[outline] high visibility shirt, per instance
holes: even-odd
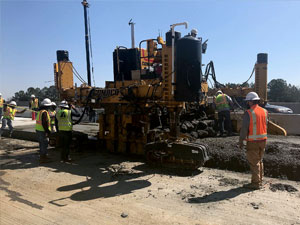
[[[250,118],[249,129],[247,140],[248,141],[255,141],[266,140],[267,138],[267,115],[268,115],[266,110],[256,104],[257,105],[252,106],[247,112]]]
[[[14,120],[15,115],[17,111],[17,110],[12,108],[8,106],[7,105],[6,112],[5,110],[3,118],[10,119],[10,120]]]
[[[230,109],[230,107],[226,97],[226,94],[220,94],[216,97],[215,102],[217,111],[228,110]]]
[[[47,114],[47,120],[48,130],[51,131],[50,118],[49,114],[47,110],[40,110],[39,112],[38,110],[36,121],[36,127],[35,125],[36,130],[41,131],[45,131],[45,130],[42,123],[42,116],[45,111]]]
[[[1,96],[0,101],[0,108],[4,108],[3,107],[4,100]]]
[[[56,119],[58,120],[58,130],[61,131],[72,131],[72,125],[71,110],[66,109],[62,109],[58,111],[56,115]]]
[[[55,125],[55,121],[56,111],[49,111],[50,121],[51,119],[51,125]]]
[[[33,101],[32,99],[30,103],[31,103],[31,109],[39,108],[38,107],[38,100],[36,97]]]

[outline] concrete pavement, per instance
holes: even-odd
[[[19,117],[15,117],[15,119],[13,122],[14,131],[12,137],[14,138],[21,139],[25,140],[36,141],[35,123],[36,123],[34,119],[34,121],[30,118]],[[82,124],[74,125],[73,130],[87,134],[90,136],[96,136],[99,129],[97,123],[80,123]],[[4,130],[3,136],[8,136],[8,127],[6,127],[5,132]]]

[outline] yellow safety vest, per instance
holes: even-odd
[[[58,111],[56,115],[56,119],[58,120],[58,127],[59,131],[72,131],[72,123],[71,114],[71,110],[66,109],[62,109]]]
[[[17,111],[17,110],[12,108],[8,106],[7,105],[6,112],[5,110],[3,118],[10,119],[10,120],[14,120],[15,115]]]
[[[219,94],[216,98],[215,102],[216,106],[216,109],[219,111],[226,109],[230,109],[230,107],[226,98],[226,95],[224,94]]]
[[[4,100],[1,96],[0,101],[0,108],[4,108],[3,107]]]
[[[51,125],[55,125],[55,123],[56,111],[50,111],[49,114],[51,122]]]
[[[51,131],[50,118],[49,114],[47,110],[40,110],[37,114],[36,124],[35,129],[39,131],[45,131],[43,126],[42,123],[42,115],[45,111],[47,113],[47,117],[48,127],[49,131]]]
[[[38,107],[38,99],[36,98],[33,100],[31,100],[31,109],[39,108]]]

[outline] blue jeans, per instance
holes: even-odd
[[[230,116],[230,112],[229,110],[226,110],[218,112],[218,116],[219,130],[222,135],[224,132],[224,128],[225,126],[225,130],[229,133],[227,134],[231,134],[232,132],[231,120]]]
[[[48,139],[46,136],[46,132],[42,131],[38,131],[36,130],[37,135],[39,143],[40,153],[41,157],[42,155],[45,156],[47,155]]]
[[[4,118],[2,120],[2,126],[0,132],[0,136],[2,135],[4,128],[5,130],[6,124],[9,128],[10,135],[13,131],[12,121],[10,119]]]
[[[3,108],[0,108],[0,120],[1,120],[3,112]]]

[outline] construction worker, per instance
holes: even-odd
[[[73,116],[77,117],[81,116],[73,105],[70,106],[66,101],[62,101],[59,106],[60,108],[56,115],[56,128],[58,132],[59,140],[59,147],[61,151],[61,160],[64,162],[71,162],[70,153],[70,147],[72,139],[72,128],[73,130],[72,118]]]
[[[196,37],[198,33],[197,28],[196,30],[195,28],[191,30],[191,35],[192,37]]]
[[[52,102],[52,105],[49,110],[50,119],[51,123],[50,121],[51,125],[51,131],[54,132],[55,132],[56,128],[55,130],[55,122],[56,112],[56,108],[57,106],[55,102]]]
[[[12,123],[13,119],[14,120],[16,113],[23,113],[27,110],[25,109],[21,110],[23,111],[18,111],[16,108],[17,105],[15,101],[11,101],[9,104],[4,107],[4,113],[2,121],[2,126],[0,132],[0,139],[1,137],[3,132],[7,124],[9,128],[9,137],[12,137],[13,128]]]
[[[231,98],[220,90],[218,90],[215,96],[215,100],[214,98],[216,109],[218,112],[218,118],[219,132],[220,132],[219,136],[223,136],[225,134],[224,130],[224,126],[227,133],[227,135],[230,136],[232,135],[232,128],[230,114],[230,107],[233,107],[233,103]]]
[[[36,122],[36,126],[35,127],[39,143],[40,153],[40,163],[44,163],[49,162],[52,160],[47,156],[48,138],[51,132],[51,124],[50,117],[48,111],[52,105],[52,103],[50,99],[46,98],[41,103],[41,105],[37,114]]]
[[[2,99],[2,95],[0,92],[0,122],[1,122],[3,111],[4,102],[5,102],[3,98]]]
[[[263,173],[264,175],[263,165],[263,161],[262,161],[266,145],[267,137],[267,111],[263,108],[258,105],[260,101],[258,94],[254,92],[247,93],[246,100],[248,109],[244,114],[242,127],[240,132],[239,145],[242,150],[243,146],[243,142],[245,139],[247,143],[246,147],[247,151],[246,153],[248,162],[249,162],[252,175],[251,182],[250,184],[245,185],[245,187],[253,189],[259,189],[262,187]]]
[[[33,109],[32,114],[32,120],[35,120],[36,116],[36,111],[38,111],[39,107],[39,103],[38,98],[34,97],[36,96],[32,94],[31,97],[31,99],[29,103],[29,107],[32,111]]]

